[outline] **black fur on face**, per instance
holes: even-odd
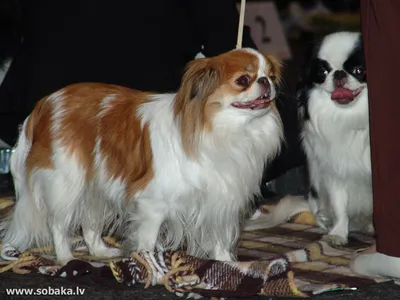
[[[312,198],[317,199],[318,199],[319,196],[317,191],[315,187],[313,186],[311,186],[310,189],[309,194]]]
[[[343,65],[343,69],[349,74],[356,78],[359,82],[364,83],[368,82],[367,81],[367,76],[365,64],[364,50],[363,45],[362,39],[360,39],[355,47],[349,57]]]
[[[318,58],[318,55],[323,39],[317,41],[310,47],[306,56],[305,64],[301,71],[297,86],[297,100],[298,98],[300,124],[310,119],[308,108],[309,93],[316,85],[324,83],[328,74],[332,71],[332,68],[328,61]],[[367,79],[362,37],[360,37],[354,48],[343,65],[343,70],[348,74],[356,79],[361,83],[365,83]]]
[[[300,124],[309,119],[308,105],[309,91],[313,88],[315,81],[319,83],[325,82],[326,74],[320,74],[323,66],[321,60],[317,58],[318,54],[322,41],[322,39],[315,41],[311,44],[309,46],[306,53],[303,67],[301,69],[296,90],[297,97],[298,101],[299,112]],[[314,73],[317,71],[317,74]]]
[[[310,66],[311,64],[310,69],[309,78],[310,84],[317,83],[317,84],[321,84],[325,81],[327,76],[332,70],[331,66],[330,65],[327,61],[317,58],[311,61]]]

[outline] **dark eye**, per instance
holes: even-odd
[[[320,84],[324,83],[327,77],[332,70],[332,68],[328,62],[322,59],[317,59],[313,61],[312,60],[310,71],[310,79],[315,83]]]
[[[321,77],[326,77],[329,73],[327,70],[321,67],[321,68],[318,69],[318,76]]]
[[[250,84],[251,79],[250,76],[246,75],[244,75],[240,76],[236,81],[236,84],[243,87],[248,87]]]
[[[276,80],[276,76],[272,75],[270,77],[271,81],[275,82]]]
[[[359,77],[363,76],[365,73],[365,69],[362,67],[356,67],[353,72],[353,74]]]

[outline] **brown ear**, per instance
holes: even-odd
[[[212,66],[209,58],[201,58],[192,61],[188,64],[182,80],[181,88],[182,92],[185,92],[187,97],[191,100],[195,99],[202,100],[209,96],[215,90],[219,83],[219,73],[216,68]]]
[[[282,81],[282,76],[284,65],[283,61],[275,56],[271,55],[265,55],[265,57],[270,67],[270,71],[268,75],[273,78],[274,78],[273,82],[277,85],[280,85]]]
[[[210,95],[217,89],[220,84],[220,73],[217,67],[213,66],[209,58],[200,58],[189,63],[182,79],[182,83],[175,99],[174,108],[174,113],[175,119],[179,120],[183,147],[188,155],[195,156],[197,148],[200,138],[205,126],[205,120],[204,113],[207,100]]]

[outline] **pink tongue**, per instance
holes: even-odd
[[[258,99],[254,100],[250,102],[246,103],[242,105],[239,106],[243,107],[256,107],[256,106],[268,104],[271,101],[268,99]]]
[[[331,99],[334,100],[353,100],[354,98],[354,96],[353,91],[347,89],[341,88],[337,88],[331,95]]]
[[[267,99],[257,99],[251,102],[256,105],[262,104],[266,104],[265,103],[270,101]]]

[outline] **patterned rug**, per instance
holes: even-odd
[[[63,266],[55,264],[54,256],[44,249],[32,249],[28,252],[20,253],[11,248],[7,250],[7,255],[14,259],[0,261],[0,272],[14,272],[22,275],[33,272],[51,276],[71,278],[81,276],[91,276],[94,281],[110,287],[121,285],[149,288],[154,285],[163,285],[170,292],[180,296],[221,298],[232,297],[247,297],[256,295],[309,297],[316,294],[341,289],[354,289],[379,282],[375,279],[361,277],[349,271],[349,262],[355,252],[367,248],[374,240],[362,235],[352,236],[346,248],[334,249],[319,240],[322,234],[314,225],[314,217],[308,212],[302,212],[295,215],[286,223],[271,229],[243,232],[238,252],[239,262],[223,262],[199,259],[187,255],[183,252],[151,252],[132,253],[131,257],[112,259],[103,259],[89,256],[80,236],[73,240],[74,255],[76,259]],[[15,199],[11,198],[0,198],[0,218],[12,208]],[[270,213],[274,208],[274,204],[262,206],[257,213]],[[116,240],[106,236],[105,241],[110,245],[118,247]]]

